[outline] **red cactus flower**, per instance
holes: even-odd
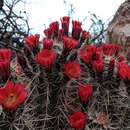
[[[104,63],[103,60],[99,59],[101,60],[97,60],[93,61],[93,68],[95,71],[100,73],[103,72],[104,67]]]
[[[129,66],[124,62],[119,62],[117,66],[118,68],[118,73],[120,77],[124,80],[126,79],[130,79],[130,66]]]
[[[63,39],[64,44],[65,48],[69,49],[73,49],[77,47],[79,43],[80,42],[70,37],[64,36]]]
[[[82,32],[82,26],[81,28],[82,23],[78,21],[72,21],[72,27],[73,25],[72,30],[72,37],[76,39],[77,40],[79,40],[81,32]]]
[[[94,54],[96,50],[96,46],[94,45],[85,45],[83,48],[88,52],[90,52]]]
[[[81,130],[84,129],[85,125],[87,122],[87,115],[85,113],[78,111],[79,112],[74,112],[73,114],[68,117],[68,122],[71,127],[77,130]]]
[[[12,51],[9,49],[0,49],[0,74],[1,76],[4,80],[8,79],[8,78],[10,74],[10,62],[12,54]]]
[[[12,81],[8,81],[5,86],[5,87],[0,88],[0,104],[4,107],[8,109],[15,109],[21,104],[24,102],[28,95],[27,91],[25,90],[25,86],[21,84],[17,83],[15,85]]]
[[[49,26],[52,31],[53,36],[58,35],[59,28],[59,24],[58,21],[54,21],[56,22],[52,22]]]
[[[105,44],[102,46],[104,54],[106,55],[110,55],[110,56],[114,55],[118,53],[120,49],[120,45],[114,44]]]
[[[78,91],[78,93],[80,97],[83,102],[88,102],[90,97],[91,97],[93,92],[93,88],[91,84],[85,84],[87,85],[83,85],[79,86]]]
[[[70,79],[73,78],[79,78],[81,75],[81,71],[80,64],[75,61],[70,62],[72,61],[69,62],[65,64],[64,65],[65,73]]]
[[[10,60],[12,56],[12,51],[9,49],[0,49],[0,60]]]
[[[64,16],[61,20],[62,27],[63,31],[63,35],[64,35],[68,36],[69,26],[70,17],[68,16]]]
[[[53,33],[51,29],[52,28],[48,28],[44,30],[44,33],[47,38],[51,38]]]
[[[79,55],[81,60],[87,64],[88,64],[92,62],[92,56],[93,56],[92,52],[88,52],[85,50],[81,49]]]
[[[35,41],[37,45],[39,43],[40,35],[41,34],[35,34]]]
[[[46,49],[52,49],[53,44],[53,40],[46,38],[44,38],[43,41],[43,48]]]
[[[26,39],[24,39],[26,43],[27,44],[32,47],[33,47],[39,43],[39,41],[40,35],[38,34],[34,34],[36,35],[31,35],[24,38]]]
[[[65,22],[69,23],[70,17],[68,16],[64,16],[63,18],[62,16],[61,22],[63,21],[67,21]]]
[[[54,50],[50,50],[46,49],[44,50],[41,51],[43,52],[39,52],[36,57],[36,61],[40,64],[46,68],[50,68],[51,65],[55,62],[57,55],[55,51]]]
[[[99,60],[103,57],[103,53],[101,48],[99,47],[97,47],[95,53],[95,60]]]
[[[93,57],[96,51],[96,46],[92,45],[85,45],[85,47],[84,45],[82,49],[81,49],[79,54],[80,58],[81,59],[87,64],[92,62]]]
[[[82,37],[81,35],[82,40],[88,39],[90,37],[90,33],[84,30],[83,32],[82,30]]]

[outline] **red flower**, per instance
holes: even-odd
[[[94,56],[95,59],[93,60],[100,60],[103,56],[102,49],[99,47],[97,47],[95,53],[95,58]]]
[[[106,55],[110,55],[110,56],[114,55],[118,53],[120,49],[120,45],[114,44],[105,44],[102,46],[104,54]]]
[[[46,38],[44,38],[43,41],[43,48],[46,49],[52,49],[53,44],[53,40]]]
[[[84,61],[83,62],[87,63],[85,64],[91,63],[93,54],[91,53],[93,52],[88,52],[85,50],[81,49],[79,55],[80,55],[80,59]]]
[[[9,60],[10,62],[12,55],[12,51],[9,49],[0,49],[0,60],[4,61],[2,60],[6,61],[4,60]]]
[[[44,30],[44,33],[46,37],[51,38],[52,37],[52,33],[53,33],[51,29],[52,28],[48,28]]]
[[[69,23],[70,17],[69,16],[66,16],[62,17],[61,21],[67,21],[65,22]]]
[[[80,54],[80,59],[82,59],[86,64],[91,63],[96,50],[96,46],[92,45],[87,45],[83,46],[83,47],[80,51],[79,56]]]
[[[35,34],[35,41],[37,45],[39,43],[40,35],[41,34]]]
[[[86,45],[82,48],[88,52],[92,52],[90,53],[94,54],[96,50],[96,46],[94,45]]]
[[[33,47],[39,43],[39,41],[40,35],[38,34],[34,34],[36,35],[32,35],[25,37],[25,41],[28,45]]]
[[[80,64],[75,61],[70,62],[72,61],[69,62],[65,64],[64,65],[65,73],[70,79],[73,78],[79,78],[81,75],[81,71]]]
[[[121,78],[125,80],[126,79],[130,79],[130,66],[129,66],[124,62],[119,62],[117,66],[118,68],[118,73]]]
[[[59,24],[58,21],[54,21],[56,22],[52,22],[49,26],[52,32],[53,36],[58,35],[59,28]]]
[[[57,55],[55,51],[54,50],[50,50],[47,49],[43,50],[44,51],[38,53],[36,57],[36,61],[40,64],[46,68],[50,68],[51,65],[55,62]]]
[[[69,49],[73,49],[77,47],[79,43],[80,42],[70,37],[64,36],[63,39],[64,44],[65,48]]]
[[[72,27],[73,25],[72,30],[72,37],[76,39],[77,41],[80,37],[81,32],[82,30],[82,26],[81,28],[82,23],[78,21],[72,21]]]
[[[99,72],[103,72],[104,67],[104,63],[103,60],[97,60],[93,61],[93,68],[95,71],[101,73]]]
[[[62,28],[63,30],[63,34],[68,36],[69,27],[69,23],[70,17],[68,16],[64,16],[61,20]]]
[[[4,106],[6,108],[11,109],[15,109],[21,104],[24,102],[28,95],[27,91],[25,90],[25,86],[21,84],[17,83],[15,85],[12,81],[8,81],[5,86],[5,87],[0,88],[0,104]]]
[[[90,33],[84,30],[83,32],[82,30],[82,37],[81,35],[82,40],[88,39],[90,37]]]
[[[69,116],[68,121],[69,125],[73,128],[79,130],[84,129],[85,125],[87,121],[87,115],[86,117],[85,113],[78,111],[79,112],[74,112],[73,114]]]
[[[83,102],[88,102],[89,98],[91,97],[93,92],[93,88],[92,85],[88,84],[84,85],[83,85],[78,88],[78,93],[80,97]]]
[[[10,74],[10,62],[12,54],[12,51],[9,49],[0,49],[0,74],[5,81],[9,76]]]

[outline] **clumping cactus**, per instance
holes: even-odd
[[[111,129],[109,130],[129,129],[130,127],[129,120],[130,122],[130,103],[129,99],[130,93],[130,70],[129,61],[123,56],[122,47],[117,44],[107,43],[97,44],[87,43],[84,41],[90,41],[91,37],[90,33],[82,29],[82,23],[78,21],[72,20],[72,32],[70,32],[70,17],[64,16],[61,20],[61,29],[58,21],[52,22],[47,29],[44,30],[45,38],[43,38],[42,42],[39,41],[40,35],[36,34],[25,37],[25,41],[24,45],[19,52],[15,52],[8,49],[8,54],[7,59],[5,56],[7,52],[7,49],[0,49],[0,69],[1,73],[0,74],[3,86],[0,89],[0,103],[3,109],[3,110],[0,116],[0,128],[6,130],[12,129],[13,130],[67,130],[71,129],[78,130],[98,130]],[[10,64],[15,60],[15,66]],[[10,66],[6,67],[6,61]]]

